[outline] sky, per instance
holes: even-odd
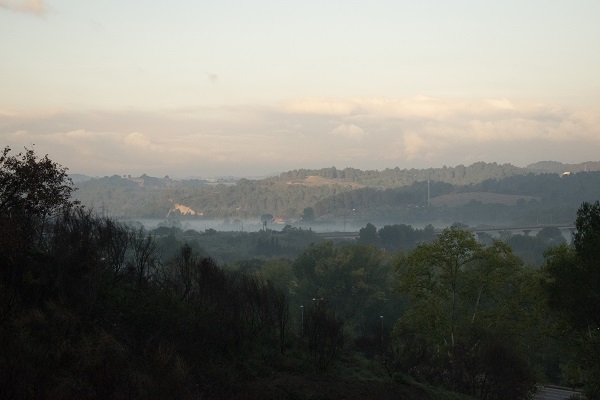
[[[351,167],[363,169],[416,168],[467,165],[480,161],[523,165],[544,160],[576,163],[600,159],[600,0],[327,0],[203,0],[156,1],[0,0],[0,144],[18,152],[27,146],[68,168],[69,172],[98,176],[121,174],[184,177],[263,176],[300,168]]]

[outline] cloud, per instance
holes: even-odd
[[[333,98],[313,97],[295,99],[282,103],[282,109],[286,112],[296,114],[307,114],[337,116],[389,117],[394,118],[424,118],[438,120],[458,115],[504,115],[517,113],[522,105],[516,105],[506,98],[469,100],[459,99],[446,99],[424,96],[418,96],[411,98],[368,97]]]
[[[0,0],[0,7],[7,9],[12,11],[26,13],[41,16],[45,15],[47,11],[47,8],[44,0]]]
[[[344,124],[339,125],[331,131],[331,134],[359,141],[366,135],[364,130],[357,125],[353,124],[344,123]]]
[[[283,110],[288,113],[297,114],[312,114],[323,115],[340,116],[349,115],[357,111],[358,111],[358,104],[351,99],[338,99],[314,97],[315,98],[306,98],[290,100],[283,103]]]
[[[422,97],[408,99],[370,97],[329,99],[319,98],[291,100],[272,107],[245,105],[214,107],[191,107],[145,111],[125,110],[103,110],[73,111],[62,109],[21,112],[5,108],[0,111],[0,141],[15,149],[35,143],[37,152],[48,155],[72,171],[100,175],[149,173],[159,177],[168,174],[172,176],[258,175],[300,168],[319,168],[327,166],[379,169],[398,166],[402,168],[466,164],[481,161],[509,162],[520,165],[546,159],[568,162],[596,161],[600,152],[600,108],[570,108],[538,103],[525,103],[507,99],[449,99]]]
[[[288,101],[282,106],[283,112],[290,114],[337,117],[344,126],[354,124],[362,126],[371,125],[369,131],[392,129],[404,131],[418,129],[421,133],[441,139],[466,139],[476,141],[532,139],[537,138],[544,140],[600,140],[600,109],[571,109],[537,103],[515,102],[504,98],[467,100],[459,99],[444,99],[421,96],[407,99],[376,97],[337,99],[307,98]]]
[[[129,134],[125,136],[123,140],[125,144],[142,149],[146,149],[153,148],[152,143],[146,138],[144,134],[138,132],[134,132]]]

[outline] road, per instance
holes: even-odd
[[[565,230],[574,231],[576,227],[571,224],[547,224],[545,225],[531,225],[495,227],[473,227],[465,228],[475,234],[480,233],[496,233],[503,232],[528,233],[531,231],[537,231],[548,227],[557,228],[562,231]],[[327,240],[338,239],[352,240],[360,237],[359,231],[354,231],[352,232],[317,232],[317,235]],[[436,229],[435,233],[439,235],[444,229]]]
[[[539,387],[538,392],[535,397],[535,400],[566,400],[571,398],[575,399],[575,397],[570,397],[576,395],[582,395],[578,392],[572,391],[566,388],[550,387]]]

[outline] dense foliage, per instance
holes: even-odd
[[[534,283],[530,273],[521,267],[521,263],[506,244],[495,240],[488,248],[477,242],[471,233],[457,228],[451,228],[444,231],[435,242],[420,245],[406,257],[400,259],[397,266],[399,274],[397,290],[407,296],[409,306],[405,314],[395,327],[397,362],[427,380],[441,383],[482,398],[526,398],[535,388],[535,375],[529,364],[526,348],[531,344],[524,340],[537,318],[532,308],[528,307],[535,299],[530,297],[530,288]]]
[[[192,220],[222,219],[239,224],[246,219],[261,227],[260,216],[269,214],[285,220],[292,225],[317,228],[326,221],[343,221],[344,229],[357,230],[369,221],[380,225],[398,223],[424,226],[428,224],[448,226],[455,222],[476,226],[480,224],[496,225],[569,224],[582,201],[592,201],[600,197],[600,172],[582,172],[563,175],[496,164],[476,163],[467,167],[444,168],[421,170],[404,170],[364,171],[349,169],[302,170],[285,173],[277,177],[255,180],[241,179],[235,182],[217,183],[200,182],[196,180],[182,181],[144,176],[137,178],[115,176],[89,180],[78,184],[77,196],[87,207],[98,211],[104,210],[114,217],[145,218],[183,217]],[[194,211],[194,215],[181,213],[176,205],[182,205]]]
[[[262,232],[190,232],[164,227],[152,232],[119,223],[76,206],[69,196],[72,188],[63,168],[30,152],[11,158],[7,149],[3,155],[2,196],[21,193],[11,206],[0,210],[0,398],[116,398],[138,399],[169,398],[367,398],[449,398],[420,385],[440,386],[483,399],[529,399],[540,381],[581,386],[594,398],[600,386],[598,272],[600,203],[585,203],[578,209],[574,245],[567,245],[559,232],[550,228],[517,240],[526,249],[530,238],[551,247],[544,268],[528,268],[505,241],[478,237],[456,225],[437,235],[431,226],[419,230],[400,223],[379,228],[367,223],[356,241],[322,241],[313,232],[289,226],[277,234],[266,227]],[[232,261],[221,264],[210,257],[212,252],[223,255],[226,248],[242,250],[251,257],[222,256]],[[44,171],[34,178],[25,171]]]
[[[568,367],[572,384],[584,385],[590,398],[600,398],[600,205],[597,200],[595,203],[583,203],[577,214],[576,225],[577,231],[574,236],[574,245],[557,247],[548,252],[548,260],[545,266],[549,279],[546,285],[550,307],[559,314],[562,320],[570,329],[562,334],[569,340],[575,354]]]
[[[71,196],[73,191],[72,184],[67,175],[67,170],[54,163],[46,156],[39,160],[32,149],[25,149],[25,152],[14,155],[10,154],[11,150],[7,145],[0,154],[0,214],[4,217],[18,215],[28,215],[44,217],[63,207],[72,205]]]

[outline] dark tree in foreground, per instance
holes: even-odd
[[[0,215],[7,216],[18,214],[31,214],[39,216],[46,216],[62,208],[73,206],[76,202],[70,198],[73,191],[72,182],[66,173],[67,169],[50,160],[47,155],[42,158],[38,158],[33,149],[25,149],[25,152],[10,156],[11,148],[6,146],[0,156]]]
[[[586,202],[582,204],[578,211],[575,225],[577,230],[574,236],[574,246],[560,246],[549,251],[545,269],[548,275],[548,282],[546,286],[548,293],[550,307],[559,313],[567,323],[579,336],[576,347],[576,355],[569,369],[577,375],[575,384],[582,384],[590,398],[598,398],[600,394],[600,328],[600,201],[592,204]]]
[[[596,201],[595,204],[583,203],[578,211],[575,225],[577,230],[574,236],[574,247],[562,246],[554,249],[548,253],[547,271],[552,281],[548,286],[551,306],[565,315],[576,328],[592,330],[600,327],[600,202]]]
[[[313,358],[314,364],[318,371],[325,372],[329,367],[331,363],[338,354],[343,344],[343,321],[337,317],[327,309],[324,300],[316,306],[308,308],[305,321],[305,327],[304,332],[308,341],[309,350]]]
[[[38,267],[35,260],[39,258],[39,249],[45,245],[46,231],[49,216],[58,215],[60,211],[72,208],[77,202],[70,198],[73,191],[72,183],[64,168],[47,157],[38,158],[32,149],[25,149],[25,153],[11,154],[11,149],[7,146],[0,153],[0,265],[0,289],[3,293],[3,305],[14,304],[13,290],[18,286],[23,287],[30,283],[35,283]],[[5,288],[1,287],[3,283],[9,285]]]
[[[529,343],[526,339],[532,323],[538,317],[530,305],[534,301],[528,291],[534,286],[534,276],[523,269],[519,260],[505,243],[496,240],[487,247],[476,241],[472,233],[453,226],[447,229],[434,242],[420,244],[412,251],[398,259],[398,291],[407,298],[407,311],[396,324],[387,366],[403,370],[416,378],[444,385],[460,392],[478,396],[483,399],[528,398],[535,387],[534,373],[526,358]]]

